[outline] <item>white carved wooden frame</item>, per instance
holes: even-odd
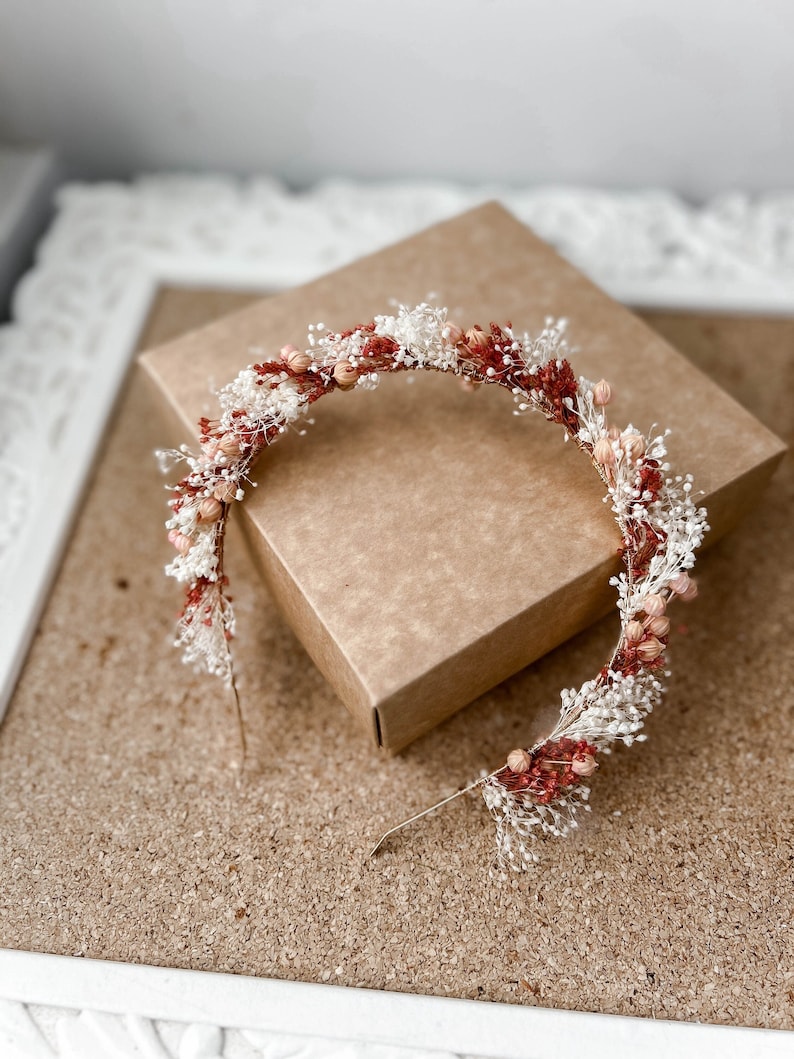
[[[16,289],[13,323],[0,329],[0,492],[6,502],[0,533],[0,717],[10,696],[68,534],[73,512],[155,291],[163,284],[271,291],[292,286],[495,196],[621,301],[651,307],[794,314],[794,193],[751,199],[731,194],[695,210],[664,191],[617,194],[560,188],[504,192],[444,185],[363,186],[330,182],[305,195],[292,195],[271,179],[241,183],[219,178],[153,177],[128,185],[69,186],[59,193],[57,219],[39,249],[36,265]],[[588,1056],[785,1056],[794,1052],[794,1034],[618,1017],[154,968],[0,949],[0,1058],[5,1059],[277,1059],[294,1055],[314,1059],[340,1054],[409,1059],[422,1055],[473,1055],[523,1059],[567,1054],[573,1042],[586,1042]]]

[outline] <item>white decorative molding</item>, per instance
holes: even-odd
[[[8,701],[60,556],[79,496],[155,290],[164,283],[273,291],[301,282],[495,196],[615,296],[636,306],[794,313],[794,194],[750,198],[732,194],[695,210],[664,191],[621,194],[554,188],[517,191],[437,185],[363,186],[336,182],[297,196],[270,179],[241,183],[221,178],[151,177],[129,185],[72,186],[61,189],[55,223],[39,248],[36,266],[16,289],[13,322],[0,329],[0,487],[6,503],[0,533],[0,716]],[[323,1058],[341,1053],[388,1059],[410,1059],[424,1052],[524,1058],[568,1054],[570,1039],[587,1041],[588,1056],[727,1055],[781,1056],[794,1050],[790,1034],[707,1027],[211,975],[0,951],[0,1057],[33,1057],[178,1059]],[[301,1037],[309,1008],[323,1039]]]
[[[478,1056],[488,1059],[558,1059],[584,1047],[589,1059],[669,1059],[703,1059],[708,1056],[778,1059],[792,1055],[792,1033],[662,1021],[512,1005],[121,964],[0,950],[0,1002],[0,1055],[5,1059],[234,1059],[443,1059]]]

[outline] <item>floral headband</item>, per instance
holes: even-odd
[[[564,322],[549,320],[538,338],[515,334],[510,324],[463,330],[447,319],[447,310],[423,304],[339,333],[328,332],[322,324],[309,328],[308,349],[284,345],[277,360],[251,365],[220,391],[220,418],[199,420],[201,452],[195,456],[185,449],[160,455],[186,461],[189,472],[176,484],[166,529],[177,554],[165,571],[188,586],[176,641],[186,660],[220,677],[232,687],[239,710],[230,645],[235,623],[223,567],[224,534],[231,506],[244,498],[249,473],[258,456],[322,397],[336,390],[373,389],[381,374],[428,368],[460,377],[469,385],[495,383],[511,391],[519,414],[534,409],[559,426],[590,461],[603,482],[619,531],[623,571],[611,581],[617,591],[620,634],[610,657],[595,677],[576,689],[562,690],[559,720],[544,740],[508,752],[504,765],[385,834],[374,850],[391,834],[462,793],[479,788],[496,825],[498,869],[527,869],[538,859],[534,839],[544,834],[563,836],[577,826],[577,810],[588,807],[589,780],[614,743],[641,741],[644,719],[660,701],[670,623],[665,611],[672,598],[692,599],[698,590],[689,573],[707,527],[705,510],[693,502],[691,476],[673,475],[666,461],[665,435],[647,438],[630,425],[623,429],[608,425],[604,409],[612,398],[609,384],[577,378],[569,364]]]

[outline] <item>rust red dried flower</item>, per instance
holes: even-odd
[[[539,746],[525,751],[529,759],[528,767],[517,773],[507,765],[495,775],[501,784],[511,792],[525,795],[541,805],[546,805],[558,797],[563,789],[572,787],[581,782],[584,777],[573,769],[573,761],[582,761],[586,756],[597,762],[597,748],[584,740],[572,740],[564,737],[558,740],[546,741]]]
[[[578,424],[576,412],[567,406],[566,399],[572,402],[578,391],[578,383],[569,362],[564,359],[550,361],[538,368],[535,378],[535,384],[547,400],[550,407],[550,417],[555,422],[573,427]]]

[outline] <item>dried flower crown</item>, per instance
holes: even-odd
[[[538,860],[532,840],[543,833],[564,836],[577,825],[576,811],[589,808],[587,780],[614,743],[641,740],[644,720],[660,699],[670,623],[665,613],[670,598],[692,599],[698,590],[688,574],[707,527],[705,510],[693,503],[691,477],[671,476],[663,435],[647,439],[630,425],[622,430],[607,424],[604,409],[611,397],[609,384],[577,379],[568,361],[564,321],[548,321],[539,337],[517,336],[510,325],[463,331],[447,319],[447,311],[424,304],[340,333],[329,333],[322,324],[309,329],[309,349],[284,346],[278,360],[251,365],[220,392],[221,417],[200,420],[201,453],[196,456],[186,450],[160,454],[187,461],[189,473],[175,486],[167,528],[177,554],[165,572],[188,585],[176,643],[183,648],[185,662],[195,662],[234,686],[230,645],[235,623],[223,568],[223,540],[231,503],[242,500],[249,472],[260,453],[323,396],[336,390],[376,387],[380,373],[422,369],[450,372],[473,384],[495,383],[512,391],[519,413],[534,409],[564,428],[565,434],[590,458],[605,487],[619,529],[624,570],[610,581],[617,588],[620,634],[609,661],[578,689],[563,690],[559,720],[545,740],[510,752],[504,765],[464,789],[480,788],[496,824],[498,867],[522,870]]]

